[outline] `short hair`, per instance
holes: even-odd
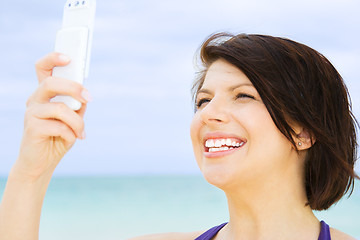
[[[354,167],[357,157],[356,126],[359,126],[351,110],[351,103],[350,96],[341,76],[327,58],[315,50],[305,45],[289,39],[264,35],[244,34],[234,35],[227,33],[218,33],[210,36],[202,45],[199,52],[200,65],[204,68],[198,74],[192,88],[193,101],[195,100],[197,93],[201,88],[205,79],[207,69],[217,60],[222,59],[235,66],[247,76],[258,92],[272,119],[279,130],[292,144],[297,151],[298,149],[292,137],[295,133],[289,122],[296,122],[306,129],[316,140],[309,149],[305,161],[305,187],[308,200],[307,204],[314,210],[325,210],[338,201],[347,193],[351,195],[354,189],[354,179],[359,178],[354,171]]]

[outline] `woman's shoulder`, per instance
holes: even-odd
[[[142,236],[129,239],[127,240],[170,240],[168,239],[175,240],[193,240],[203,233],[205,231],[195,231],[197,232],[181,233],[169,233],[155,234]]]
[[[331,239],[334,240],[356,240],[355,238],[349,235],[334,228],[330,228]]]

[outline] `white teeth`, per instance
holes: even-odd
[[[240,147],[244,145],[244,142],[236,142],[229,138],[225,138],[227,139],[208,139],[205,143],[205,147],[209,148],[209,152],[225,151],[228,150],[233,149],[236,147]]]
[[[215,152],[222,151],[226,151],[230,149],[234,149],[232,148],[226,147],[222,147],[218,148],[214,147],[216,148],[209,148],[209,152]]]
[[[206,141],[205,144],[206,147],[210,148],[215,146],[214,140],[210,139]]]
[[[210,147],[209,152],[215,152],[220,151],[219,148],[211,148]]]

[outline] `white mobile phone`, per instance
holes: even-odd
[[[64,78],[83,84],[84,78],[87,78],[89,70],[90,57],[96,6],[96,0],[85,0],[79,1],[71,0],[67,0],[64,8],[62,28],[57,33],[55,45],[55,52],[59,52],[69,56],[71,58],[71,62],[67,65],[63,67],[56,67],[53,69],[52,76]],[[51,102],[63,102],[74,110],[79,110],[81,107],[81,103],[70,96],[59,95],[51,99]]]

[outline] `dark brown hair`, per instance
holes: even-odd
[[[348,192],[350,196],[354,188],[354,179],[359,178],[354,171],[357,147],[356,138],[356,128],[357,122],[351,111],[350,97],[341,76],[326,57],[315,50],[307,46],[288,39],[263,35],[249,35],[245,34],[233,35],[225,33],[219,33],[211,36],[202,44],[200,51],[201,65],[205,68],[199,74],[194,83],[192,90],[194,99],[203,84],[207,70],[212,63],[219,59],[224,60],[240,69],[249,79],[257,90],[261,98],[277,127],[297,149],[293,138],[295,134],[289,123],[296,122],[306,129],[316,141],[308,151],[305,166],[305,184],[308,200],[308,205],[315,210],[326,210]]]

